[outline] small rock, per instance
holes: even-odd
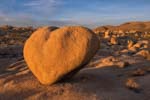
[[[124,49],[120,51],[120,53],[127,54],[128,54],[129,50],[128,49]]]
[[[146,44],[144,45],[143,46],[144,49],[148,49],[148,45]]]
[[[129,51],[129,53],[134,54],[138,52],[138,48],[134,47],[132,47],[128,49]]]
[[[124,68],[128,66],[130,64],[127,62],[119,61],[121,62],[116,62],[116,65],[120,68]]]
[[[111,37],[110,42],[110,43],[114,45],[118,44],[118,41],[116,37]]]
[[[110,38],[110,32],[108,31],[107,30],[104,34],[104,38]]]
[[[115,62],[113,61],[118,61],[118,59],[112,56],[110,56],[108,57],[103,59],[102,62],[104,63],[113,62],[111,61]]]
[[[134,79],[131,78],[127,79],[126,84],[126,86],[127,88],[132,90],[136,92],[139,92],[140,88],[140,86]]]
[[[142,56],[147,59],[149,59],[150,57],[150,52],[147,50],[142,50],[137,53],[135,54],[141,56]]]
[[[134,45],[133,46],[133,47],[140,48],[142,47],[142,43],[139,42]]]
[[[131,73],[133,77],[134,76],[142,76],[146,74],[146,71],[142,69],[138,68],[138,69],[134,71]]]
[[[133,46],[134,42],[132,40],[128,40],[128,46],[126,47],[131,48]]]
[[[15,40],[11,40],[10,39],[9,44],[14,44],[15,42]]]

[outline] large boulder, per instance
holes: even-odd
[[[42,84],[52,84],[62,79],[70,77],[80,70],[80,69],[84,67],[94,55],[98,49],[99,47],[99,40],[96,35],[90,30],[84,27],[78,26],[68,26],[60,28],[59,29],[55,27],[45,27],[41,28],[34,32],[26,42],[24,48],[24,58],[30,69]]]

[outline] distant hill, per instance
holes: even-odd
[[[133,30],[137,31],[146,32],[146,31],[150,32],[150,21],[146,21],[148,22],[129,22],[122,24],[118,26],[110,26],[112,25],[101,26],[94,29],[94,31],[100,31],[113,30],[111,31],[119,30],[128,31]]]

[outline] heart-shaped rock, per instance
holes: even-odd
[[[97,36],[90,30],[84,27],[78,26],[68,26],[57,29],[59,28],[53,27],[45,27],[41,28],[34,32],[26,42],[24,48],[24,57],[27,64],[30,69],[33,73],[39,80],[42,84],[52,84],[61,79],[67,77],[70,75],[72,76],[75,72],[79,71],[84,65],[88,63],[90,59],[94,56],[99,47],[99,40]]]

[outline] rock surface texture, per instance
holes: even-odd
[[[84,67],[85,63],[86,65],[94,55],[98,49],[99,47],[99,40],[95,34],[90,30],[84,27],[76,26],[67,26],[65,27],[58,28],[54,27],[46,27],[40,28],[32,34],[28,40],[26,42],[24,48],[24,57],[27,64],[30,69],[42,84],[52,84],[62,79],[62,78],[66,78],[70,77],[80,70],[80,69]]]

